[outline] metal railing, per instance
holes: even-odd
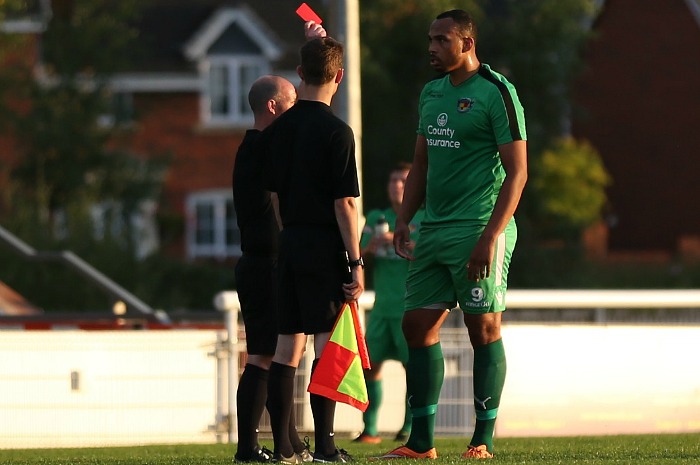
[[[509,290],[506,296],[507,307],[516,311],[505,312],[504,324],[520,322],[530,323],[539,322],[612,324],[613,323],[638,324],[700,324],[700,289],[646,289],[628,290],[594,289],[586,290],[574,289],[560,290],[544,289],[542,290]]]
[[[121,301],[126,305],[127,311],[132,309],[146,315],[152,316],[160,321],[165,322],[169,321],[167,315],[161,311],[156,312],[152,308],[130,292],[115,282],[71,251],[37,251],[0,225],[0,241],[6,244],[15,252],[29,261],[40,262],[56,262],[61,263],[72,269],[100,288],[116,301]]]

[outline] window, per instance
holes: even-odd
[[[237,225],[232,195],[229,189],[223,189],[196,193],[189,195],[186,202],[187,226],[186,236],[187,240],[187,254],[189,258],[207,257],[224,258],[241,255],[240,232]]]
[[[110,128],[118,126],[126,126],[132,123],[134,118],[133,100],[133,96],[131,93],[123,92],[114,92],[109,95],[109,112],[98,116],[98,126],[105,128]]]
[[[205,100],[205,118],[210,125],[248,125],[252,123],[253,117],[247,98],[248,92],[255,79],[269,72],[269,66],[265,59],[258,57],[210,57],[209,64],[207,96]]]
[[[116,201],[105,201],[92,205],[90,212],[92,220],[93,236],[96,240],[103,240],[110,238],[126,246],[128,241],[124,234],[130,234],[136,258],[142,259],[157,251],[160,245],[156,218],[157,204],[154,200],[144,200],[139,202],[138,206],[125,219],[122,202]]]

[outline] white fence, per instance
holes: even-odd
[[[225,331],[203,330],[90,331],[0,331],[0,448],[43,447],[71,447],[162,443],[202,443],[235,440],[235,396],[242,343],[237,341],[237,294],[224,292],[215,299],[220,308],[229,308],[227,320],[233,337],[228,338]],[[508,376],[497,426],[498,436],[568,435],[700,431],[700,325],[516,324],[504,324],[503,332],[508,360]],[[517,312],[517,308],[689,308],[700,309],[700,291],[509,291],[509,308]],[[438,413],[437,434],[468,434],[472,424],[471,387],[471,352],[465,330],[457,324],[443,330],[443,346],[446,357],[446,377]],[[385,365],[385,380],[391,387],[380,412],[379,430],[395,433],[403,419],[404,375],[399,363]],[[336,417],[337,433],[357,433],[361,427],[361,412],[340,404]],[[310,363],[303,364],[299,393],[300,429],[312,430],[312,421],[304,388]],[[362,303],[371,306],[373,294],[367,292]],[[459,320],[457,312],[449,318]]]
[[[87,331],[71,330],[36,331],[0,330],[0,448],[70,447],[162,443],[206,443],[216,441],[215,423],[217,383],[216,359],[208,355],[214,351],[217,338],[213,331]]]
[[[507,353],[508,373],[497,424],[497,436],[558,436],[602,434],[631,434],[700,431],[700,326],[607,325],[508,325],[502,330]]]

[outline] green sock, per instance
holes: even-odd
[[[366,380],[366,388],[367,386],[369,404],[366,411],[363,414],[364,428],[363,432],[369,435],[374,436],[378,436],[377,427],[378,412],[383,398],[382,380]]]
[[[444,378],[444,360],[440,342],[432,346],[417,348],[409,348],[409,361],[407,365],[407,387],[413,420],[411,435],[406,445],[411,449],[417,452],[424,452],[434,447],[434,435],[435,419],[440,392]]]
[[[502,338],[492,343],[481,346],[474,347],[473,383],[474,389],[474,401],[476,416],[476,422],[474,434],[470,443],[472,446],[486,445],[489,451],[493,453],[493,437],[498,409],[506,375],[506,358]]]
[[[400,431],[407,434],[411,432],[412,418],[411,410],[410,409],[408,393],[407,392],[405,402],[405,412],[404,421]]]

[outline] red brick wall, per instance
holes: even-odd
[[[245,128],[235,129],[207,129],[200,126],[199,105],[199,97],[195,94],[153,94],[137,96],[135,106],[139,120],[134,133],[133,146],[137,152],[154,155],[168,153],[173,159],[166,181],[167,198],[175,208],[182,208],[185,197],[189,191],[215,188],[231,188],[231,175],[236,150],[245,132]]]
[[[184,226],[184,208],[186,197],[189,192],[208,189],[231,189],[231,177],[236,151],[243,137],[246,128],[226,129],[213,129],[203,128],[200,122],[199,95],[191,93],[178,94],[142,94],[135,97],[134,105],[138,120],[133,131],[133,150],[144,155],[169,155],[172,161],[165,180],[161,209],[181,217]],[[184,257],[184,242],[178,239],[170,251]],[[184,228],[181,233],[184,237]]]
[[[700,104],[700,62],[697,55],[700,44],[700,27],[683,0],[608,0],[596,26],[598,36],[590,45],[585,55],[587,69],[576,89],[577,112],[574,118],[573,131],[575,136],[589,139],[600,151],[614,182],[608,194],[619,223],[610,230],[610,250],[647,250],[652,249],[675,250],[680,236],[700,235],[700,116],[697,109]]]

